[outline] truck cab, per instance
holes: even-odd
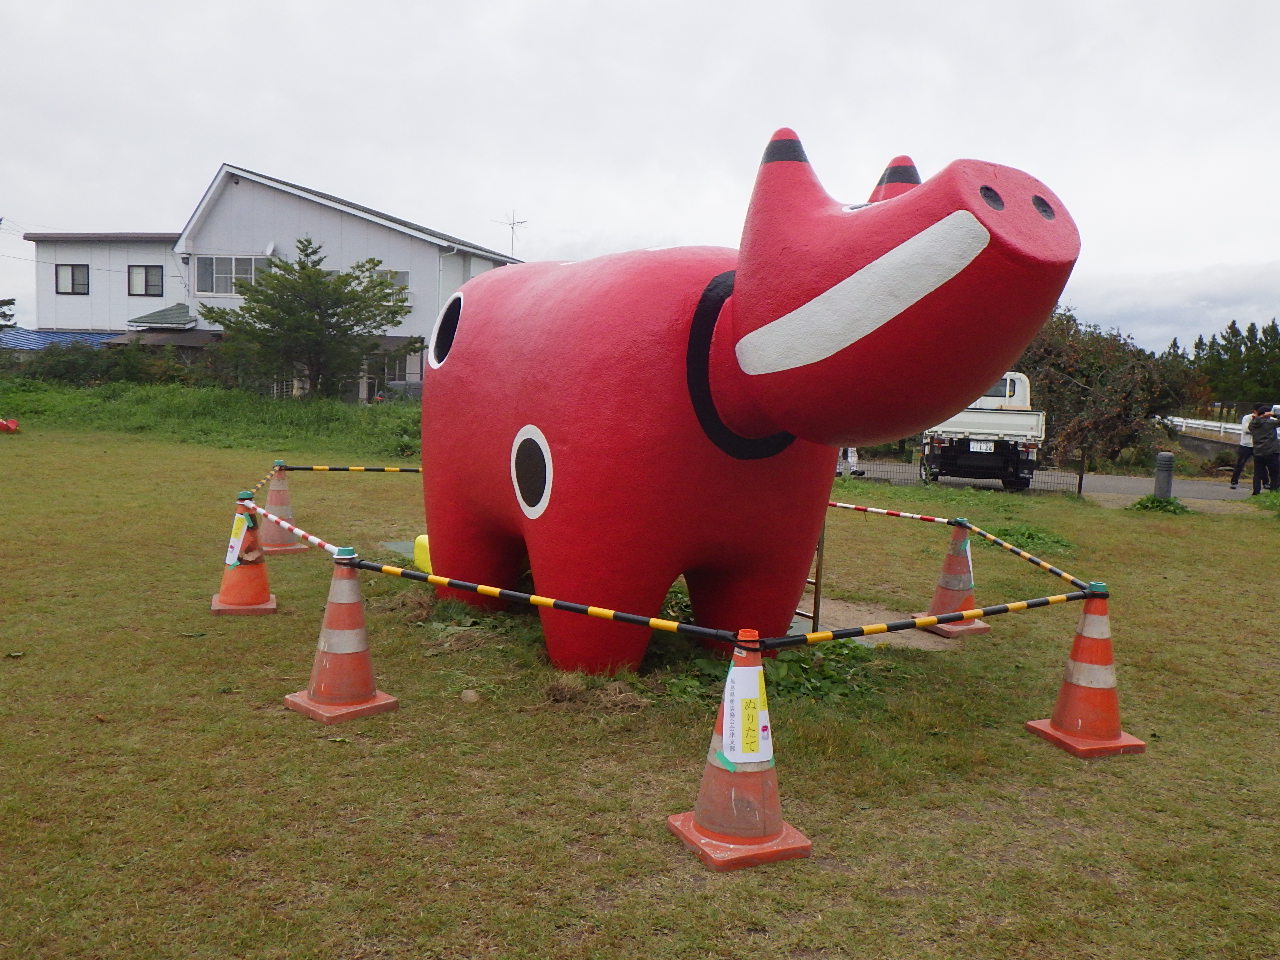
[[[967,409],[1010,410],[1031,410],[1029,378],[1024,374],[1017,372],[1007,372],[981,396],[968,405]]]

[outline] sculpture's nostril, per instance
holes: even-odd
[[[990,187],[984,187],[977,192],[982,193],[982,199],[987,201],[987,206],[994,210],[1004,210],[1004,198],[997,193]]]
[[[1053,220],[1056,214],[1052,206],[1041,196],[1037,195],[1032,197],[1032,204],[1040,215],[1047,220]]]

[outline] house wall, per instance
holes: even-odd
[[[441,307],[463,282],[498,265],[498,261],[415,236],[413,232],[349,210],[224,168],[192,218],[188,233],[177,239],[182,249],[166,241],[118,235],[82,235],[64,239],[36,239],[36,329],[125,332],[128,321],[175,303],[186,303],[197,318],[197,329],[219,329],[198,317],[201,304],[238,308],[243,299],[233,295],[196,294],[197,256],[274,256],[293,259],[298,238],[308,237],[321,246],[327,268],[346,271],[356,262],[372,257],[380,260],[384,269],[408,272],[410,313],[391,335],[428,337]],[[128,296],[129,265],[161,265],[164,269],[164,293],[161,297]],[[56,294],[54,264],[88,264],[89,295]]]
[[[36,329],[53,330],[124,331],[129,320],[188,298],[182,266],[170,243],[132,240],[36,241]],[[164,291],[161,297],[128,296],[128,269],[129,265],[160,265],[164,267]],[[89,295],[57,294],[55,284],[55,264],[89,264]]]

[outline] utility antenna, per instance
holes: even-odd
[[[516,220],[516,215],[513,209],[510,215],[510,218],[506,220],[499,220],[494,222],[503,224],[509,227],[510,231],[510,254],[514,259],[514,250],[516,233],[516,229],[527,224],[527,221],[521,220]]]

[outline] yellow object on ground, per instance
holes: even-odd
[[[428,537],[425,533],[416,537],[414,543],[413,558],[414,565],[421,571],[428,574],[433,573],[431,566]]]

